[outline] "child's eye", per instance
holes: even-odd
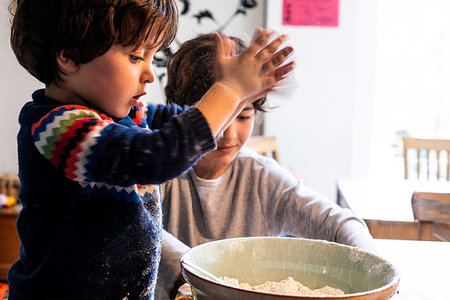
[[[145,60],[141,57],[133,55],[130,55],[130,61],[133,63],[139,63],[137,62],[142,61]]]
[[[238,116],[237,119],[243,121],[250,119],[250,116]]]

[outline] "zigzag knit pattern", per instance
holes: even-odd
[[[79,182],[81,192],[88,194],[94,192],[106,196],[124,198],[130,198],[130,194],[133,200],[139,199],[137,185],[126,187],[111,185],[101,182],[96,182],[92,179],[90,167],[93,161],[93,154],[95,147],[108,127],[115,123],[111,118],[92,109],[78,105],[65,105],[56,108],[48,113],[38,122],[32,126],[32,135],[35,145],[40,153],[46,158],[58,169],[64,172],[66,177],[72,180]],[[140,113],[132,120],[139,123],[140,127],[146,126],[146,122],[138,120],[144,115]],[[142,106],[139,111],[142,112]]]

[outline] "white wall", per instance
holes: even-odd
[[[267,26],[288,35],[290,44],[294,46],[296,53],[297,67],[295,76],[299,87],[295,90],[290,99],[273,94],[270,98],[272,103],[280,106],[266,115],[265,134],[278,136],[281,164],[288,168],[293,168],[306,185],[322,193],[330,199],[335,201],[336,193],[336,180],[341,177],[367,174],[368,137],[366,133],[371,121],[367,117],[371,102],[369,97],[371,85],[370,74],[361,72],[370,69],[372,62],[368,59],[372,54],[371,42],[372,44],[375,12],[370,1],[340,0],[340,18],[338,27],[281,26],[282,0],[268,0],[267,16]]]
[[[0,89],[3,95],[0,99],[0,173],[17,173],[17,167],[16,135],[19,129],[17,118],[20,110],[24,103],[31,99],[31,93],[42,85],[24,70],[17,62],[14,55],[11,50],[9,42],[9,13],[7,9],[9,0],[1,0],[0,13],[0,65],[1,69],[0,74]]]

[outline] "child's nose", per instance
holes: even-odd
[[[236,137],[236,121],[233,121],[225,131],[224,130],[223,136],[224,138],[231,139],[235,137]]]
[[[141,82],[145,83],[145,84],[154,82],[155,78],[154,72],[153,71],[151,61],[150,63],[145,65],[143,68],[143,70],[141,76]]]

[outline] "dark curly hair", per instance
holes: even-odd
[[[215,81],[216,72],[215,68],[216,62],[216,52],[218,40],[214,33],[209,34],[204,34],[183,43],[177,51],[170,57],[167,67],[167,84],[165,88],[167,103],[175,103],[179,105],[186,105],[190,106],[198,102],[201,98],[209,89]],[[247,47],[243,41],[236,37],[228,37],[236,43],[236,53],[240,55]],[[265,111],[264,105],[266,97],[257,100],[253,103],[256,111]]]
[[[59,53],[64,50],[64,55],[78,64],[86,63],[108,51],[113,44],[138,47],[148,41],[152,42],[154,47],[161,49],[168,47],[175,37],[178,25],[178,11],[175,0],[15,0],[10,3],[9,8],[12,18],[10,42],[12,49],[21,65],[32,75],[44,84],[61,83],[63,73],[55,59]]]

